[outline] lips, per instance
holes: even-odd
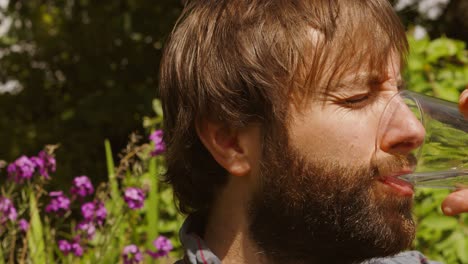
[[[387,186],[395,193],[398,195],[405,196],[413,196],[414,194],[414,188],[412,184],[402,179],[398,178],[398,176],[399,176],[410,173],[411,172],[402,172],[393,175],[385,176],[379,178],[379,182],[380,181]]]

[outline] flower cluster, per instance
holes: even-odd
[[[153,244],[156,249],[156,251],[152,251],[148,250],[147,253],[153,258],[159,258],[167,256],[172,249],[173,249],[173,246],[169,239],[163,236],[159,236],[158,238],[153,241]]]
[[[24,155],[20,157],[12,163],[8,165],[7,169],[8,177],[18,183],[22,183],[23,181],[31,179],[37,169],[38,173],[44,177],[44,178],[49,179],[49,173],[55,172],[56,168],[56,162],[55,158],[51,155],[48,154],[44,151],[40,151],[38,156],[29,158]]]
[[[21,181],[26,180],[31,179],[33,175],[35,170],[36,164],[27,157],[23,155],[15,161],[9,165],[8,164],[7,170],[9,178],[13,180],[18,183],[23,182]]]
[[[50,192],[49,195],[51,198],[50,203],[47,205],[45,210],[49,213],[52,212],[56,213],[61,214],[69,210],[70,204],[70,199],[64,195],[62,191],[53,191],[55,192]]]
[[[24,235],[29,231],[33,232],[41,228],[49,228],[48,232],[51,236],[45,239],[53,241],[58,249],[62,254],[54,254],[63,260],[64,256],[82,257],[86,251],[98,248],[102,242],[101,236],[110,236],[111,224],[116,224],[115,217],[122,208],[114,207],[109,213],[113,217],[108,220],[108,212],[104,203],[100,198],[107,197],[109,190],[104,186],[96,191],[90,179],[84,175],[75,177],[68,192],[60,190],[49,191],[46,197],[42,195],[45,189],[44,185],[48,183],[52,173],[56,171],[56,161],[53,155],[53,147],[47,150],[39,152],[37,156],[30,157],[23,155],[8,165],[6,171],[8,177],[7,188],[0,187],[0,193],[5,196],[0,196],[0,232],[8,221],[14,222],[7,227],[13,227],[15,233]],[[125,228],[129,225],[130,229],[138,235],[128,237],[139,240],[135,244],[131,244],[123,248],[123,252],[116,252],[115,258],[121,256],[124,264],[141,263],[144,256],[155,259],[167,256],[173,247],[169,239],[163,236],[157,237],[153,242],[154,248],[139,248],[141,240],[147,237],[140,235],[142,229],[133,229],[132,223],[137,219],[145,216],[146,212],[135,211],[129,219],[125,213],[118,221],[128,221]],[[123,209],[137,210],[143,208],[146,197],[145,191],[141,188],[133,186],[123,189],[123,199],[128,207]],[[151,134],[150,138],[155,148],[151,151],[151,156],[161,155],[165,150],[166,146],[163,140],[163,130],[158,130]],[[34,221],[30,223],[26,217],[21,218],[33,208],[43,205],[46,199],[43,209],[48,214],[45,221]],[[81,219],[77,219],[68,225],[73,227],[69,233],[65,232],[61,226],[53,226],[62,222],[55,222],[54,218],[61,218],[76,217],[78,207],[81,214]],[[17,201],[10,198],[10,194],[16,192],[15,187],[26,188],[26,196],[22,190],[20,195],[14,197],[19,200],[18,207],[22,209],[17,212],[14,205]],[[147,143],[137,149],[144,153],[142,161],[149,161]],[[143,183],[138,181],[122,181],[122,185]],[[35,191],[37,195],[28,195],[28,192]],[[21,203],[29,204],[30,208],[22,206]],[[50,224],[44,226],[40,226],[46,222]],[[96,233],[99,231],[99,240]],[[106,201],[113,205],[112,201]],[[91,256],[94,252],[88,252]]]
[[[99,201],[96,201],[92,202],[84,203],[81,207],[81,212],[83,216],[84,219],[89,222],[95,222],[100,225],[102,225],[107,216],[107,211],[103,203]]]
[[[107,210],[102,202],[95,200],[97,201],[88,202],[81,204],[81,213],[84,219],[77,224],[76,229],[80,231],[85,235],[87,239],[92,239],[95,234],[97,226],[102,226],[107,216]],[[75,197],[83,198],[94,193],[94,188],[90,180],[87,176],[79,176],[74,178],[70,193]],[[59,240],[59,248],[65,255],[71,252],[76,256],[81,256],[84,251],[80,243],[82,237],[78,234],[72,242],[65,240]]]
[[[30,161],[34,162],[37,167],[39,171],[39,174],[47,179],[49,179],[50,178],[49,173],[57,171],[56,170],[56,161],[54,157],[48,154],[44,151],[40,151],[37,157],[32,157]]]
[[[27,220],[22,218],[22,220],[21,218],[18,222],[19,229],[24,232],[27,232],[29,228],[29,224]]]
[[[152,242],[155,247],[157,251],[153,251],[147,250],[146,253],[155,260],[162,257],[168,256],[169,252],[173,249],[173,246],[169,239],[163,236],[160,236]],[[123,248],[122,254],[123,262],[125,264],[132,264],[139,263],[143,260],[143,256],[137,245],[131,244]]]
[[[17,212],[11,200],[5,197],[0,197],[0,226],[7,222],[7,220],[14,221],[16,220],[17,216]]]
[[[161,130],[155,130],[149,137],[149,138],[154,144],[154,148],[151,153],[152,156],[156,156],[161,154],[165,151],[166,147],[165,143],[163,140],[163,131]]]
[[[70,191],[72,195],[75,195],[79,197],[83,198],[94,193],[94,188],[90,180],[87,176],[77,176],[79,177],[75,177],[72,184],[73,184]]]
[[[81,231],[85,234],[88,239],[92,239],[94,236],[96,231],[96,227],[95,223],[86,221],[82,221],[80,222],[79,222],[76,228],[76,229]]]
[[[76,256],[80,257],[83,255],[84,251],[80,243],[79,242],[79,236],[72,241],[70,242],[66,240],[59,240],[58,242],[58,246],[60,250],[64,255],[69,255],[67,254],[72,253]]]
[[[144,203],[145,195],[142,189],[141,189],[134,187],[130,187],[125,189],[124,194],[124,201],[126,202],[130,209],[139,209],[143,207]]]
[[[81,206],[81,212],[84,220],[77,225],[77,229],[82,231],[86,233],[88,239],[92,239],[95,233],[96,229],[96,225],[102,226],[107,216],[107,210],[102,202],[98,201],[93,201],[95,202],[90,202],[86,203]]]
[[[142,261],[143,257],[139,249],[136,245],[132,244],[125,247],[124,248],[122,253],[123,263],[126,264],[130,264],[139,263]]]

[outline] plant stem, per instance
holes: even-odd
[[[14,264],[15,258],[16,239],[16,229],[14,228],[12,228],[11,237],[11,244],[10,253],[9,262],[10,264]]]

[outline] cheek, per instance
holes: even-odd
[[[294,122],[290,130],[291,144],[305,156],[311,158],[318,158],[337,159],[344,164],[351,164],[356,165],[356,161],[360,161],[365,162],[370,161],[375,150],[375,142],[377,127],[377,122],[373,116],[361,115],[350,113],[343,115],[323,112],[322,114],[311,115],[306,119],[296,120],[299,122]]]
[[[366,122],[359,122],[346,125],[346,128],[342,129],[349,135],[343,137],[340,143],[346,151],[345,155],[353,160],[366,158],[370,159],[373,154],[375,150],[375,146],[376,130]]]

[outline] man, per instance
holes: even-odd
[[[408,47],[404,29],[387,0],[190,0],[186,6],[166,47],[161,67],[161,96],[164,106],[167,153],[167,179],[173,186],[181,211],[190,215],[181,231],[181,240],[187,251],[182,263],[300,263],[356,263],[378,257],[393,256],[409,247],[414,237],[415,228],[411,213],[413,189],[407,184],[395,178],[411,167],[410,152],[421,144],[425,130],[411,114],[394,125],[398,133],[382,138],[376,146],[376,133],[380,115],[389,99],[398,92],[402,85],[401,72]],[[461,191],[451,195],[443,205],[447,215],[468,211],[468,193]],[[415,251],[387,259],[372,259],[373,263],[425,263],[424,257]],[[460,98],[461,109],[467,111],[467,91]]]

